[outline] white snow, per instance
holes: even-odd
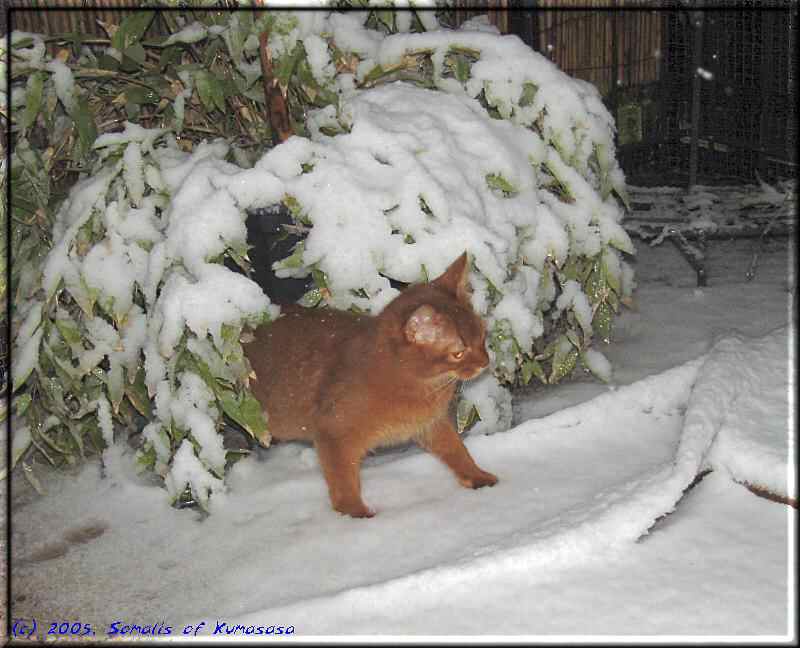
[[[72,114],[76,106],[75,88],[74,77],[71,69],[59,59],[52,59],[46,66],[47,70],[53,73],[53,80],[56,93],[58,98],[61,102],[68,113]]]
[[[145,189],[145,182],[141,148],[137,142],[131,141],[127,146],[123,155],[123,172],[126,184],[133,204],[140,207]]]
[[[605,382],[609,382],[612,376],[613,369],[611,364],[605,356],[601,352],[591,347],[584,352],[582,359],[594,375]]]
[[[36,34],[17,30],[10,33],[9,44],[13,47],[14,55],[27,61],[31,67],[37,68],[42,66],[42,60],[46,52],[46,48],[44,40],[41,34]],[[26,41],[30,41],[28,45],[24,47],[18,45]]]
[[[188,439],[184,439],[173,457],[172,466],[165,478],[167,490],[171,498],[178,498],[188,484],[191,488],[192,492],[197,501],[206,502],[211,494],[221,491],[223,484],[222,480],[211,475],[194,453],[191,443]]]
[[[322,86],[329,82],[335,76],[335,67],[331,59],[327,42],[316,34],[310,34],[302,41],[307,55],[308,62],[315,80]]]
[[[792,496],[796,489],[796,455],[793,428],[788,421],[770,414],[785,405],[785,398],[793,385],[792,358],[793,352],[784,328],[752,341],[741,336],[725,337],[715,345],[706,364],[701,385],[711,384],[709,395],[724,412],[724,418],[718,422],[716,439],[709,456],[709,463],[716,470],[721,470],[735,480],[761,487],[782,496]],[[725,384],[727,394],[720,390],[719,384]]]
[[[461,488],[438,460],[416,449],[387,450],[367,459],[362,474],[364,497],[379,513],[373,520],[354,520],[332,512],[313,450],[301,444],[281,443],[237,463],[226,490],[210,498],[211,515],[203,520],[192,510],[170,510],[163,489],[123,471],[109,471],[104,480],[93,463],[72,478],[36,469],[51,494],[20,505],[13,521],[14,559],[30,557],[74,527],[94,522],[108,525],[105,534],[85,544],[69,544],[61,558],[15,564],[15,590],[28,596],[14,606],[15,616],[71,617],[94,623],[100,637],[115,619],[142,624],[165,620],[176,634],[187,624],[207,623],[201,633],[214,630],[216,622],[293,625],[297,636],[514,635],[546,640],[617,634],[625,639],[742,637],[746,640],[791,637],[795,511],[753,495],[734,479],[779,488],[792,472],[787,381],[796,329],[789,316],[786,245],[777,241],[765,252],[754,280],[744,281],[752,242],[719,242],[709,250],[709,287],[697,292],[692,271],[672,248],[653,248],[637,262],[636,310],[619,317],[610,346],[599,347],[615,366],[612,384],[575,381],[517,395],[514,429],[489,436],[471,433],[465,442],[480,465],[501,478],[496,487],[472,491]],[[184,444],[168,481],[173,495],[194,475],[205,493],[221,488]],[[681,499],[682,491],[705,466],[715,470]],[[476,380],[472,386],[489,395],[492,389]]]
[[[556,300],[556,312],[560,312],[568,308],[572,309],[575,315],[577,321],[584,331],[591,331],[592,309],[587,297],[578,282],[573,280],[568,280],[563,287],[562,292]]]
[[[473,17],[463,22],[459,28],[466,31],[480,31],[497,34],[500,34],[500,30],[489,22],[488,14],[481,14]]]
[[[499,383],[493,374],[487,372],[475,379],[464,384],[463,390],[464,398],[475,406],[480,419],[471,430],[471,434],[475,435],[482,434],[489,434],[499,431],[506,430],[511,426],[512,402],[511,393]]]
[[[95,402],[97,409],[98,420],[102,435],[107,447],[110,448],[113,446],[114,436],[114,431],[113,422],[111,414],[111,409],[107,399],[102,397]]]
[[[188,44],[197,42],[205,38],[208,32],[207,28],[201,23],[195,21],[190,24],[179,31],[169,36],[161,45],[165,47],[179,42]]]

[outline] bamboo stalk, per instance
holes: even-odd
[[[265,95],[267,101],[269,122],[272,129],[273,139],[273,144],[277,145],[287,140],[293,134],[289,117],[285,94],[279,84],[278,79],[274,76],[273,71],[271,52],[268,46],[268,32],[262,32],[259,38],[262,73]]]

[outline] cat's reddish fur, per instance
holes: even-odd
[[[455,429],[448,410],[458,382],[476,377],[490,362],[485,347],[485,326],[470,306],[466,285],[468,266],[465,252],[437,280],[407,288],[376,317],[322,308],[283,307],[283,315],[272,324],[260,327],[244,349],[257,378],[250,387],[268,414],[271,434],[275,440],[305,440],[315,443],[334,509],[355,517],[371,517],[375,513],[363,503],[360,492],[360,463],[368,450],[413,440],[449,465],[462,485],[473,488],[496,484],[497,478],[476,465]]]

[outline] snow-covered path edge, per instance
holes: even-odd
[[[478,582],[484,577],[526,572],[539,568],[551,569],[580,563],[603,551],[636,541],[650,528],[657,518],[671,512],[699,471],[715,434],[714,430],[693,424],[682,439],[674,462],[668,463],[646,477],[629,481],[602,495],[588,510],[580,511],[570,528],[559,527],[548,535],[534,541],[469,559],[441,565],[392,579],[247,614],[232,620],[229,624],[257,625],[265,619],[346,617],[351,614],[380,614],[412,598],[419,605],[434,604],[443,591]],[[518,431],[533,426],[565,427],[598,410],[620,406],[620,402],[633,402],[644,406],[658,402],[664,408],[679,407],[695,400],[692,388],[708,356],[704,355],[687,363],[538,420],[522,424]],[[491,437],[478,437],[469,444],[471,448],[483,442],[491,443]]]
[[[786,357],[781,354],[793,332],[785,326],[752,340],[735,335],[720,339],[708,353],[687,363],[538,420],[531,421],[516,428],[520,431],[540,426],[569,427],[600,411],[623,407],[630,402],[667,408],[687,406],[675,459],[643,477],[637,477],[598,495],[597,501],[584,510],[563,512],[568,525],[560,525],[543,537],[515,546],[387,580],[246,615],[235,621],[246,626],[267,619],[311,618],[323,623],[326,618],[342,620],[352,616],[380,615],[413,599],[416,606],[434,605],[444,592],[473,587],[485,579],[579,565],[608,550],[619,549],[645,535],[657,519],[671,512],[700,471],[711,467],[736,478],[730,466],[737,458],[724,442],[742,421],[741,410],[748,414],[747,395],[768,383],[771,391],[780,393],[782,384],[774,379]],[[792,461],[791,444],[787,455],[779,443],[772,465],[759,471],[778,493],[796,496],[791,467],[785,463],[786,479],[781,481],[781,461]],[[744,432],[757,438],[761,429],[745,423]],[[487,437],[480,437],[473,444],[490,443]],[[780,406],[771,405],[780,419]]]

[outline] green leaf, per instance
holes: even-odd
[[[159,60],[158,69],[163,72],[171,65],[179,61],[183,50],[180,45],[173,45],[161,49]]]
[[[136,457],[137,472],[142,472],[146,470],[154,470],[157,457],[154,447],[149,444],[146,448],[137,452]]]
[[[236,64],[242,60],[245,41],[249,35],[252,24],[252,15],[248,12],[238,12],[232,14],[228,23],[228,31],[223,35],[230,57]]]
[[[295,197],[289,194],[285,194],[282,200],[283,203],[289,211],[294,221],[303,224],[309,225],[310,223],[299,202]]]
[[[32,397],[27,393],[23,393],[14,397],[14,404],[17,416],[22,417],[25,413],[30,405],[32,401]]]
[[[34,368],[36,361],[35,360],[28,362],[21,366],[17,365],[13,378],[12,393],[21,387],[27,380]],[[33,350],[38,358],[43,330],[41,326],[31,337],[26,343],[24,348],[29,351]]]
[[[114,413],[118,413],[120,404],[124,397],[125,393],[124,389],[125,385],[124,375],[124,371],[122,363],[113,359],[113,356],[109,356],[109,362],[110,366],[107,375],[107,386],[109,398]]]
[[[146,60],[146,53],[144,48],[140,43],[136,43],[122,51],[123,59],[121,66],[124,71],[129,72],[138,72],[143,67]]]
[[[362,85],[367,85],[373,82],[382,76],[385,70],[378,64],[366,74],[362,82]]]
[[[28,129],[34,124],[41,107],[43,86],[46,75],[42,72],[34,72],[29,78],[27,84],[26,104],[21,121],[21,125],[23,129]]]
[[[84,457],[84,445],[82,437],[82,432],[77,429],[75,423],[72,421],[68,421],[66,425],[67,429],[77,448],[81,456]]]
[[[218,398],[220,397],[221,389],[215,377],[206,362],[191,352],[185,351],[182,356],[182,360],[186,363],[186,366],[201,377],[206,384]]]
[[[239,397],[231,390],[220,390],[218,398],[225,414],[245,429],[252,437],[262,441],[267,435],[267,422],[262,408],[259,402],[249,393],[244,393]]]
[[[285,268],[299,268],[303,267],[303,263],[304,241],[300,241],[295,246],[291,255],[279,261],[276,267]]]
[[[530,82],[524,82],[522,91],[518,104],[523,107],[533,104],[533,103],[537,89],[536,85]]]
[[[315,287],[307,292],[303,295],[298,303],[305,307],[312,308],[317,306],[322,300],[323,296],[320,288]]]
[[[580,275],[579,259],[576,255],[568,258],[567,262],[562,267],[558,274],[562,284],[569,280],[578,280]]]
[[[245,272],[249,272],[251,265],[247,257],[247,251],[246,247],[238,246],[231,246],[226,249],[227,255]]]
[[[138,366],[133,383],[126,381],[125,388],[125,394],[131,403],[141,415],[148,419],[152,417],[151,401],[145,383],[145,372],[142,366]]]
[[[12,156],[11,177],[11,204],[13,209],[21,211],[25,220],[25,214],[33,214],[37,208],[46,209],[51,196],[50,177],[46,170],[45,164],[38,150],[31,148],[27,140],[23,137],[18,140]]]
[[[458,403],[456,413],[457,432],[461,433],[471,427],[479,418],[479,414],[477,408],[470,402],[462,398]]]
[[[609,343],[611,338],[613,319],[613,311],[611,307],[608,303],[604,302],[598,306],[592,321],[592,325],[594,330],[604,342]]]
[[[28,48],[33,45],[33,37],[23,37],[18,40],[11,45],[11,49],[17,49]]]
[[[620,300],[616,292],[610,291],[606,298],[607,303],[609,304],[615,314],[619,313],[620,305]]]
[[[621,290],[619,279],[611,273],[605,260],[605,255],[604,253],[601,263],[601,267],[604,278],[607,284],[615,293],[620,294]]]
[[[199,97],[204,108],[208,112],[212,112],[214,109],[214,100],[210,81],[211,77],[205,70],[195,73],[195,82]]]
[[[59,309],[56,317],[54,323],[59,333],[66,343],[71,346],[81,344],[82,338],[78,326],[66,310]]]
[[[213,39],[210,43],[206,43],[203,49],[203,64],[205,68],[210,68],[223,44],[221,40],[217,39]]]
[[[539,362],[534,359],[528,359],[521,365],[521,372],[523,384],[527,385],[533,376],[539,379],[542,383],[547,384],[547,379],[544,370]]]
[[[395,33],[396,29],[395,24],[395,13],[391,10],[374,10],[374,14],[376,18],[385,28],[388,34]]]
[[[567,338],[574,348],[580,350],[582,346],[578,335],[574,329],[568,328],[565,334]]]
[[[242,351],[239,339],[241,334],[242,327],[238,325],[222,324],[221,329],[222,347],[221,352],[223,360],[229,364],[236,359],[241,357]]]
[[[588,277],[583,285],[583,289],[589,300],[592,305],[596,304],[602,300],[606,290],[606,278],[599,258],[595,257],[591,265],[591,270]]]
[[[63,347],[52,348],[45,340],[42,344],[39,358],[41,370],[39,384],[41,389],[61,406],[61,413],[65,415],[69,414],[63,402],[62,394],[65,387],[70,390],[78,383],[82,374],[80,369],[74,367],[68,357],[59,357],[66,354]]]
[[[302,45],[299,41],[289,55],[285,55],[279,58],[274,69],[275,76],[278,80],[281,86],[288,87],[293,73],[300,59],[305,55],[305,51]]]
[[[79,137],[80,149],[80,156],[82,157],[91,150],[93,144],[97,136],[97,132],[94,117],[91,112],[87,101],[85,97],[78,97],[76,103],[76,108],[72,116],[77,127]]]
[[[151,89],[132,84],[127,86],[124,91],[126,99],[130,102],[136,104],[156,104],[160,101],[161,97],[158,93]]]
[[[486,181],[489,188],[500,192],[507,196],[514,196],[517,192],[514,186],[509,183],[505,178],[498,174],[486,174]]]
[[[469,63],[462,57],[457,57],[455,64],[455,75],[457,80],[462,83],[466,83],[469,79],[471,67]]]
[[[117,71],[120,67],[120,62],[115,58],[104,53],[103,53],[98,56],[98,60],[97,64],[99,69],[104,70]]]
[[[631,207],[630,198],[626,190],[622,187],[614,186],[612,189],[616,196],[620,199],[624,206],[627,212],[631,212]]]
[[[331,126],[323,126],[318,130],[323,134],[327,136],[333,137],[344,132],[339,128],[335,128]]]
[[[316,287],[320,289],[320,290],[328,288],[327,275],[322,271],[315,267],[311,269],[312,278],[314,282]]]
[[[239,422],[256,439],[262,440],[267,432],[267,421],[262,407],[259,401],[254,398],[251,394],[244,392],[242,400],[239,408],[240,416]]]
[[[111,40],[112,47],[121,52],[140,40],[146,31],[153,19],[155,12],[151,10],[149,11],[139,11],[131,14],[123,19]]]
[[[220,112],[225,113],[226,109],[225,95],[222,82],[214,76],[209,76],[209,85],[211,93],[211,97],[214,105]]]
[[[552,370],[548,381],[551,385],[557,383],[566,376],[570,374],[576,365],[579,353],[564,334],[558,340],[552,362]]]

